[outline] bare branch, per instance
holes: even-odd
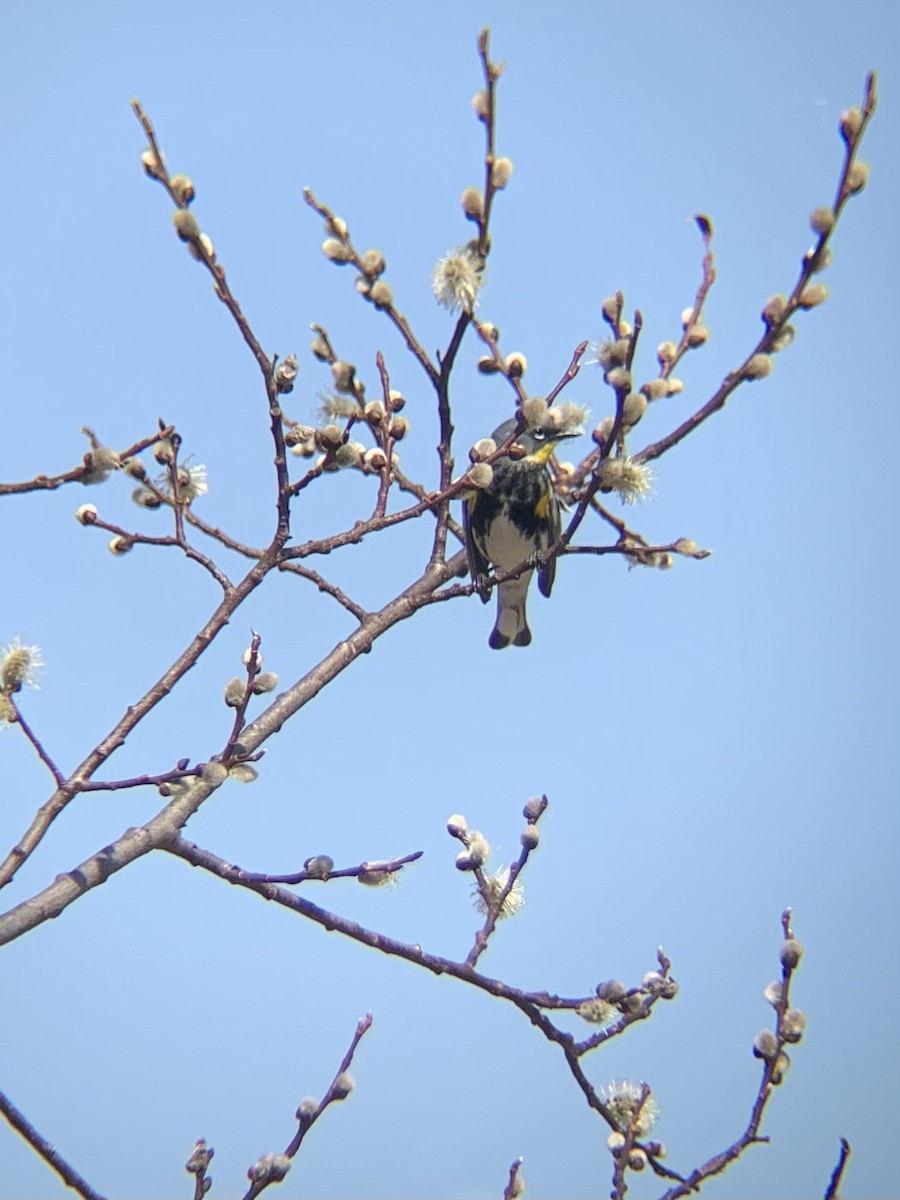
[[[824,1200],[838,1200],[840,1186],[851,1152],[851,1146],[847,1139],[842,1137],[839,1158],[830,1178],[829,1183],[824,1196]]]
[[[9,1123],[47,1164],[52,1169],[56,1172],[67,1186],[75,1191],[85,1200],[106,1200],[67,1161],[46,1138],[41,1135],[34,1126],[4,1093],[0,1092],[0,1111]]]
[[[518,1159],[514,1160],[510,1167],[508,1181],[504,1191],[504,1195],[503,1200],[517,1200],[524,1190],[524,1185],[519,1175],[523,1160],[520,1156]]]
[[[41,742],[33,731],[23,715],[20,707],[12,696],[8,696],[7,701],[12,707],[15,714],[16,722],[37,753],[41,761],[51,773],[57,786],[64,786],[65,778],[62,772],[47,752]]]

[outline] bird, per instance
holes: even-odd
[[[488,487],[474,490],[464,498],[463,522],[469,569],[474,586],[483,603],[487,603],[491,589],[485,581],[492,567],[498,571],[512,570],[550,548],[559,538],[561,529],[560,506],[547,463],[560,441],[578,434],[534,426],[521,432],[512,444],[525,453],[521,457],[502,456],[493,463],[493,478]],[[533,641],[526,617],[526,595],[534,572],[534,566],[497,586],[497,618],[487,643],[493,649],[502,649],[511,644],[523,648]],[[556,559],[537,565],[539,591],[547,598],[551,593],[556,571]],[[498,446],[507,441],[519,426],[515,416],[501,424],[491,436]]]

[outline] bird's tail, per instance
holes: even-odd
[[[494,649],[501,649],[511,644],[522,647],[529,645],[532,639],[526,616],[526,596],[532,573],[529,571],[516,578],[502,583],[498,586],[498,601],[496,622],[489,638],[489,646]]]

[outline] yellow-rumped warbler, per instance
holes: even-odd
[[[463,508],[465,539],[471,577],[483,602],[488,602],[490,589],[483,583],[492,566],[500,571],[513,569],[549,548],[559,537],[561,525],[559,504],[547,463],[560,440],[577,435],[548,429],[532,428],[521,433],[514,444],[525,452],[523,457],[502,456],[493,463],[493,478],[490,485],[467,496]],[[501,649],[508,645],[527,646],[532,639],[526,616],[526,597],[534,568],[498,585],[497,619],[489,638],[490,648]],[[545,598],[550,596],[555,576],[556,559],[538,566],[538,586]],[[498,445],[506,441],[516,429],[517,420],[513,417],[498,427],[492,436]]]

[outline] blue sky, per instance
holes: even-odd
[[[288,414],[311,421],[329,378],[307,351],[310,322],[321,322],[375,390],[378,348],[408,400],[404,469],[433,480],[436,425],[432,399],[397,336],[320,254],[321,223],[301,202],[305,184],[347,219],[356,243],[382,249],[398,302],[428,349],[447,344],[452,322],[429,293],[433,261],[470,233],[458,210],[462,188],[480,181],[481,130],[468,103],[480,84],[475,38],[490,23],[494,58],[508,63],[500,88],[498,150],[516,163],[512,184],[497,200],[483,316],[501,327],[503,348],[527,353],[529,391],[547,392],[582,339],[601,336],[600,302],[618,287],[644,312],[643,373],[652,374],[652,347],[675,335],[700,279],[695,211],[714,218],[719,279],[706,307],[711,342],[683,364],[684,395],[656,404],[636,432],[636,450],[696,410],[755,343],[766,297],[793,286],[813,207],[830,203],[840,162],[839,112],[860,99],[867,69],[881,69],[881,104],[863,151],[873,175],[837,229],[826,305],[802,317],[770,380],[741,389],[724,410],[658,464],[655,500],[623,514],[650,539],[692,538],[715,553],[664,573],[582,556],[561,562],[552,602],[531,597],[532,647],[495,655],[486,645],[492,614],[474,599],[436,606],[392,631],[273,740],[254,786],[224,786],[189,826],[187,835],[250,870],[292,871],[318,851],[343,865],[423,848],[425,856],[392,892],[337,881],[306,893],[330,909],[441,954],[464,957],[477,921],[444,822],[456,810],[489,835],[499,864],[517,856],[522,802],[543,790],[552,804],[526,878],[528,907],[498,932],[483,969],[520,986],[580,995],[610,976],[636,983],[665,946],[681,995],[587,1062],[592,1080],[647,1079],[663,1110],[658,1129],[674,1169],[688,1170],[739,1135],[758,1083],[750,1042],[770,1017],[761,990],[777,972],[780,911],[790,904],[807,953],[794,992],[811,1023],[764,1129],[773,1138],[707,1190],[722,1200],[822,1195],[843,1134],[855,1146],[846,1194],[874,1199],[895,1186],[889,1155],[898,1103],[897,968],[896,354],[898,14],[885,3],[724,5],[478,4],[293,4],[15,5],[0,16],[0,151],[4,159],[0,479],[67,470],[85,451],[82,424],[120,448],[172,420],[211,481],[197,511],[238,537],[261,543],[272,528],[271,450],[257,370],[202,273],[172,235],[167,198],[139,169],[144,142],[127,101],[137,95],[155,122],[169,165],[195,179],[196,211],[263,346],[302,361]],[[101,1192],[128,1200],[187,1194],[183,1164],[196,1136],[216,1146],[213,1195],[238,1194],[248,1164],[289,1141],[298,1099],[324,1091],[363,1012],[376,1016],[354,1066],[358,1091],[317,1126],[280,1193],[287,1197],[499,1196],[510,1161],[522,1154],[529,1196],[580,1199],[609,1191],[606,1140],[554,1052],[511,1007],[342,941],[163,856],[146,858],[4,952],[0,1085]],[[181,649],[219,598],[203,574],[168,551],[109,555],[105,537],[71,519],[88,499],[111,521],[162,533],[164,516],[135,509],[124,478],[2,502],[1,643],[18,634],[42,647],[48,667],[26,713],[62,766],[72,768]],[[272,579],[108,767],[121,777],[210,756],[228,731],[221,692],[254,628],[262,631],[266,664],[289,684],[349,632],[343,612],[304,583]],[[157,810],[160,798],[148,791],[81,797],[5,894],[5,910]],[[413,579],[428,539],[424,523],[332,555],[321,567],[371,608]],[[453,393],[458,458],[511,412],[508,388],[476,374],[474,341],[462,353]],[[0,843],[12,846],[47,793],[45,773],[15,729],[0,736],[4,780]],[[56,1179],[7,1128],[0,1128],[0,1195],[31,1200],[64,1194]],[[343,528],[371,504],[370,482],[344,472],[324,480],[302,534]],[[610,397],[595,369],[583,371],[567,393],[602,418]],[[654,1179],[632,1177],[634,1197],[658,1195]]]

